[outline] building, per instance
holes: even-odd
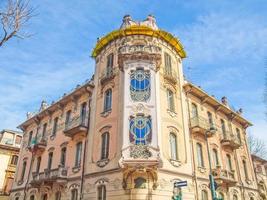
[[[218,196],[227,200],[235,199],[257,200],[258,196],[256,179],[251,158],[247,147],[246,128],[251,125],[241,114],[241,110],[235,111],[230,108],[225,97],[220,102],[198,87],[184,79],[182,61],[186,54],[180,41],[171,34],[158,28],[154,17],[150,15],[143,22],[136,22],[128,15],[123,18],[123,22],[120,28],[99,39],[91,55],[95,60],[95,72],[92,80],[78,87],[70,93],[65,95],[59,100],[48,106],[44,101],[38,113],[28,115],[28,119],[19,126],[24,131],[23,144],[20,155],[19,168],[12,190],[11,198],[16,200],[27,199],[72,199],[112,200],[123,199],[137,199],[170,200],[174,194],[182,195],[184,200],[204,200],[211,199],[211,193],[209,187],[209,173],[212,173],[218,186],[217,191]],[[174,183],[179,181],[187,181],[187,186],[174,190]],[[211,156],[211,167],[209,167],[208,151]]]
[[[1,161],[0,168],[0,199],[5,197],[9,195],[12,185],[16,170],[18,159],[19,152],[22,139],[22,133],[17,131],[9,130],[2,130],[0,133],[0,163]]]
[[[252,160],[254,165],[255,175],[256,173],[256,178],[258,186],[260,196],[262,200],[266,200],[267,198],[267,160],[261,158],[255,155],[252,155]]]

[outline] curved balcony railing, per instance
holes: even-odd
[[[72,118],[69,122],[65,124],[64,134],[69,137],[73,137],[75,134],[80,133],[87,134],[88,128],[88,117],[87,115],[85,116],[79,116]]]
[[[109,67],[105,69],[102,73],[100,77],[100,81],[102,85],[103,84],[108,81],[112,79],[116,76],[117,71],[116,68],[110,67]]]
[[[33,138],[29,147],[28,147],[30,151],[44,151],[47,145],[47,137],[41,135],[37,135],[37,137]]]
[[[208,120],[202,117],[198,116],[194,117],[193,116],[190,120],[190,124],[191,132],[194,133],[198,133],[203,134],[203,135],[207,133],[208,138],[209,137],[213,135],[217,129],[215,125],[209,123]]]
[[[217,168],[212,170],[212,174],[214,177],[214,178],[219,185],[221,185],[234,186],[237,182],[235,178],[235,174],[234,170],[227,170],[219,168]]]
[[[221,138],[221,144],[224,146],[228,146],[234,149],[236,149],[240,147],[242,145],[240,140],[239,140],[237,136],[232,133],[228,131],[224,131],[226,132],[222,133]]]

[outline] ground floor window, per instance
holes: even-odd
[[[105,185],[102,185],[98,187],[98,200],[106,200],[106,189]]]

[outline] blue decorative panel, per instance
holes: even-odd
[[[151,142],[152,132],[152,125],[151,118],[149,117],[141,116],[137,116],[135,117],[130,119],[130,142],[134,144],[143,144],[143,145],[147,144]]]
[[[130,84],[130,89],[131,99],[135,101],[146,101],[149,99],[150,95],[150,75],[149,71],[145,71],[142,69],[137,69],[137,70],[132,72],[130,76],[131,77]]]

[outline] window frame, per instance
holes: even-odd
[[[178,152],[177,136],[174,132],[170,132],[169,135],[169,141],[170,147],[171,159],[173,160],[177,160],[179,159]]]
[[[82,151],[83,145],[81,141],[76,143],[76,147],[75,162],[75,167],[80,167],[81,165],[82,155]]]
[[[175,105],[174,92],[172,90],[168,89],[167,90],[167,96],[168,110],[173,111],[171,112],[175,112]]]
[[[58,127],[58,123],[59,119],[58,117],[55,117],[53,121],[53,124],[52,135],[55,136],[57,132]]]
[[[203,155],[203,148],[202,144],[198,142],[196,145],[197,145],[197,155],[198,163],[198,167],[204,168],[205,167]]]
[[[66,163],[66,156],[67,148],[66,147],[62,147],[61,150],[60,161],[60,165],[61,167],[65,167]]]
[[[104,185],[99,185],[97,188],[97,199],[100,200],[106,200],[106,195],[107,197],[106,192],[106,186]]]
[[[110,136],[109,132],[104,132],[101,136],[101,160],[108,159],[109,155],[109,144]]]
[[[104,94],[104,108],[103,112],[106,113],[104,112],[108,112],[112,110],[112,89],[110,88],[106,90]]]

